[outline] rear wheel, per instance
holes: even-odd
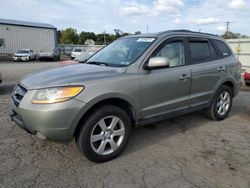
[[[118,107],[110,105],[106,105],[101,107],[92,113],[83,124],[81,129],[76,137],[76,142],[79,148],[85,155],[89,160],[96,162],[102,162],[110,160],[114,158],[120,154],[124,150],[129,138],[130,133],[131,129],[131,123],[129,118],[127,114],[123,110]]]
[[[208,117],[214,120],[221,120],[225,119],[228,115],[231,109],[233,99],[232,90],[231,88],[225,85],[222,85],[216,93],[214,97],[211,106],[207,109],[207,113],[206,111]]]
[[[248,82],[249,83],[245,82],[246,86],[250,86],[250,83]]]

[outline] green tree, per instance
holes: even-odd
[[[141,31],[137,31],[136,30],[135,35],[142,34]]]
[[[104,35],[102,32],[101,34],[97,34],[96,37],[97,37],[96,40],[96,44],[103,45],[104,43]],[[105,35],[105,37],[106,37],[106,36]]]
[[[225,39],[230,39],[245,38],[249,38],[249,36],[243,35],[239,33],[234,33],[230,31],[226,32],[221,36]]]
[[[124,36],[130,35],[130,33],[126,32],[125,32],[121,35]]]
[[[66,29],[61,31],[60,42],[60,43],[65,44],[78,44],[79,38],[78,33],[77,35],[77,30],[72,28],[66,28]]]

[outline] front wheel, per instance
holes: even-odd
[[[225,85],[222,85],[218,90],[215,95],[212,102],[211,106],[207,109],[207,116],[212,119],[215,120],[219,121],[225,119],[228,115],[231,109],[232,105],[233,98],[232,89],[229,87]]]
[[[127,144],[129,137],[131,129],[131,123],[127,113],[120,108],[115,106],[110,105],[106,105],[101,107],[92,113],[83,124],[81,129],[76,137],[76,142],[81,152],[83,152],[88,159],[94,162],[104,162],[112,159],[119,155],[125,148]]]

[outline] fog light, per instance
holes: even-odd
[[[40,139],[45,140],[46,138],[47,137],[39,132],[35,132],[37,133],[35,135]]]

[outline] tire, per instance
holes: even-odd
[[[83,123],[81,128],[76,136],[76,143],[80,151],[85,154],[88,159],[94,162],[104,162],[112,159],[119,155],[125,148],[128,142],[131,130],[131,123],[129,118],[126,112],[124,112],[121,108],[114,106],[110,105],[106,105],[99,108],[92,113]],[[111,124],[113,121],[117,122],[113,128],[110,128]],[[97,134],[99,136],[93,136]],[[90,141],[92,137],[93,141]]]
[[[246,86],[250,86],[250,83],[245,82]]]
[[[225,85],[222,85],[217,91],[214,96],[214,97],[210,106],[206,111],[206,115],[211,119],[219,121],[225,119],[228,115],[230,112],[232,106],[233,96],[232,89],[229,87]]]

